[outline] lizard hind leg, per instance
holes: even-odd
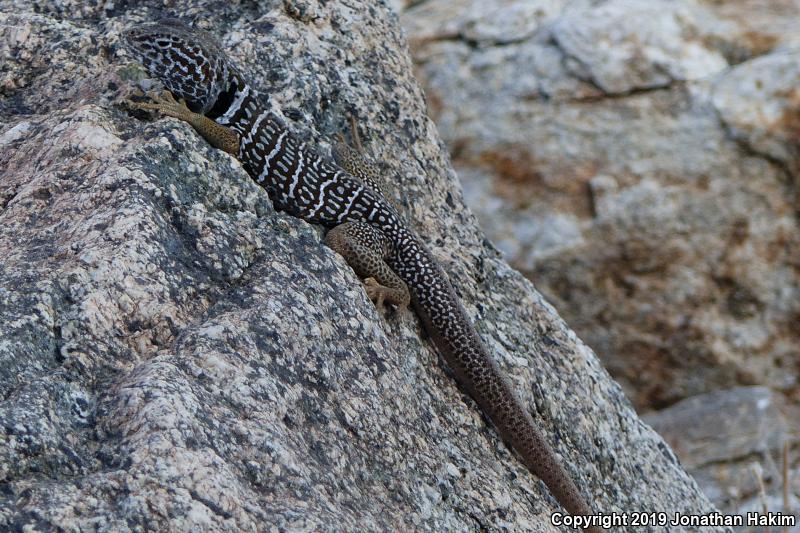
[[[360,278],[364,279],[365,289],[369,298],[374,301],[379,309],[385,301],[401,308],[406,307],[410,301],[410,294],[406,284],[389,266],[384,260],[390,249],[388,239],[378,230],[366,223],[360,222],[348,222],[332,228],[326,236],[325,241],[329,247],[344,257],[346,261]]]

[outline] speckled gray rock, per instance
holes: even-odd
[[[550,29],[552,40],[564,52],[565,63],[572,74],[596,85],[605,95],[624,94],[637,90],[644,90],[667,86],[675,82],[702,78],[728,67],[722,53],[705,45],[702,34],[697,27],[699,16],[688,2],[676,2],[665,0],[616,0],[601,3],[586,10],[571,10],[555,20]]]
[[[800,153],[797,148],[800,137],[800,48],[788,50],[778,50],[771,54],[756,58],[735,67],[716,82],[712,91],[712,100],[720,115],[721,119],[734,138],[742,142],[745,148],[772,160],[786,168],[790,176],[796,176],[800,170]]]
[[[685,466],[692,468],[734,457],[738,458],[757,453],[780,450],[788,437],[789,429],[781,409],[783,405],[782,399],[764,387],[744,387],[723,391],[717,391],[684,400],[666,409],[648,415],[643,418],[664,437],[680,455]]]
[[[322,245],[320,229],[274,211],[267,197],[232,158],[209,147],[190,127],[170,119],[144,121],[119,103],[142,73],[119,52],[118,32],[133,23],[158,17],[160,2],[141,2],[135,10],[112,4],[38,0],[0,3],[0,251],[0,529],[139,531],[151,530],[332,531],[559,531],[548,520],[557,507],[540,482],[525,471],[443,369],[410,312],[377,312],[346,263]],[[395,18],[382,5],[303,1],[236,4],[198,1],[181,3],[179,14],[212,31],[278,107],[295,119],[291,128],[323,149],[332,134],[345,129],[348,111],[356,113],[371,150],[386,166],[395,201],[449,272],[479,330],[573,474],[580,478],[596,507],[607,512],[655,510],[708,513],[712,508],[663,441],[637,418],[626,398],[586,347],[533,288],[488,245],[464,203],[436,129],[428,119]]]

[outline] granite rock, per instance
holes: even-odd
[[[744,387],[723,391],[717,391],[683,400],[665,409],[644,416],[644,420],[662,435],[681,458],[684,465],[691,469],[732,458],[740,458],[759,453],[780,451],[789,436],[790,430],[783,412],[784,407],[782,397],[763,387]]]
[[[705,78],[726,68],[728,63],[719,51],[705,45],[700,27],[700,14],[693,10],[688,2],[625,0],[602,2],[586,10],[573,10],[557,18],[549,27],[550,37],[564,54],[564,60],[572,75],[588,80],[606,95],[622,94],[668,86],[676,82]]]
[[[727,512],[762,511],[763,500],[768,503],[768,509],[773,512],[785,512],[782,496],[784,467],[788,473],[790,507],[798,509],[798,499],[795,495],[800,470],[784,463],[784,447],[788,446],[791,452],[794,439],[794,426],[790,421],[797,420],[800,415],[798,408],[787,403],[783,396],[765,387],[739,387],[732,389],[712,392],[683,400],[665,409],[643,415],[643,419],[661,434],[675,451],[682,463],[698,481],[706,493]],[[767,497],[760,496],[763,484]]]
[[[595,351],[638,408],[647,412],[723,390],[762,385],[795,407],[800,400],[800,239],[798,182],[800,145],[800,1],[634,0],[449,2],[445,0],[426,0],[405,6],[401,15],[432,115],[451,154],[468,202],[490,239],[510,263],[526,275]],[[773,474],[763,457],[722,454],[708,472],[679,453],[714,501],[725,508],[760,505],[747,464],[754,461]],[[692,425],[687,423],[666,435],[671,443],[692,442]],[[788,432],[793,472],[798,470],[797,431]],[[535,7],[538,16],[510,21],[506,14]],[[749,480],[740,491],[732,480],[745,468]],[[767,424],[765,438],[774,440],[786,435]],[[771,483],[767,497],[780,500],[781,485]],[[473,20],[492,30],[476,36]],[[729,467],[728,485],[719,473]]]
[[[298,1],[240,3],[197,0],[174,3],[170,13],[160,1],[124,3],[53,0],[0,3],[0,351],[0,530],[398,531],[562,530],[549,523],[557,506],[540,482],[523,468],[448,375],[410,312],[378,312],[345,262],[322,244],[321,230],[278,212],[232,157],[210,148],[189,126],[171,119],[150,120],[122,103],[135,86],[153,87],[119,47],[119,32],[134,23],[177,14],[214,33],[256,85],[264,89],[296,134],[326,150],[332,134],[346,130],[347,114],[355,114],[371,153],[385,165],[393,200],[443,264],[485,341],[568,467],[599,510],[619,512],[659,508],[686,513],[710,512],[713,508],[661,438],[643,423],[593,354],[522,275],[508,266],[487,242],[466,206],[437,130],[427,116],[396,17],[381,3]]]

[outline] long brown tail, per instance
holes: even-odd
[[[528,412],[524,409],[494,361],[487,359],[482,378],[478,384],[464,385],[474,399],[489,416],[504,441],[519,454],[527,468],[544,482],[553,496],[570,515],[591,515],[592,511],[551,447],[548,443]],[[462,370],[454,367],[458,364],[458,358],[450,358],[442,350],[445,359],[453,368],[460,382],[466,382],[459,376]],[[588,528],[588,532],[599,532],[597,528]]]
[[[494,378],[498,382],[489,386],[500,390],[491,392],[496,397],[501,395],[500,408],[492,410],[490,406],[486,408],[494,424],[502,437],[521,457],[527,468],[544,482],[557,501],[572,515],[589,515],[593,512],[582,496],[577,487],[532,419],[529,413],[523,408],[506,381],[499,373],[499,369],[494,369],[497,373]],[[589,528],[585,531],[598,532],[598,528]],[[478,396],[482,396],[481,392],[476,391]]]
[[[407,278],[412,292],[412,303],[444,359],[460,383],[488,415],[502,437],[521,457],[527,468],[544,482],[552,494],[570,515],[590,515],[592,511],[528,412],[519,401],[494,360],[484,346],[445,275],[424,247],[420,244],[413,256],[414,267],[428,275]],[[600,529],[593,527],[585,530],[592,533],[598,533]]]

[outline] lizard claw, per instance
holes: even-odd
[[[135,102],[128,100],[129,104],[138,109],[152,111],[156,111],[164,115],[188,121],[187,117],[193,114],[188,108],[184,100],[176,101],[173,95],[167,90],[162,92],[150,92],[146,94],[153,102]]]
[[[382,308],[384,301],[386,288],[378,283],[373,277],[368,277],[363,281],[367,295],[375,304],[378,309]]]
[[[382,285],[373,277],[368,277],[363,282],[367,295],[375,304],[376,308],[383,309],[385,301],[392,304],[399,312],[405,310],[409,304],[407,291],[405,297],[397,295],[398,291],[386,286]]]
[[[179,105],[170,91],[164,91],[157,92],[153,91],[147,93],[147,96],[157,104],[169,106],[170,105]]]

